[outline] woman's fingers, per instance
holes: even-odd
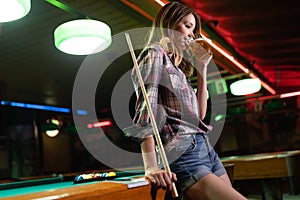
[[[158,174],[158,178],[160,183],[160,187],[165,190],[166,189],[168,184],[170,184],[169,181],[170,183],[170,179],[167,174],[166,176],[166,173],[162,172]]]
[[[175,173],[172,173],[172,181],[175,182],[177,181],[177,177]]]
[[[145,176],[152,182],[150,183],[156,184],[156,181],[154,177],[149,174]]]
[[[165,190],[171,191],[172,189],[172,183],[175,181],[177,181],[177,178],[175,173],[172,173],[172,177],[170,177],[170,176],[167,172],[163,170],[158,170],[160,171],[154,171],[148,174],[147,176],[153,184],[155,187],[164,189]]]

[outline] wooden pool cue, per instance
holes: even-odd
[[[149,101],[144,84],[138,65],[137,61],[132,44],[128,33],[125,33],[125,35],[129,48],[132,58],[134,65],[138,78],[139,83],[142,91],[143,96],[146,102],[146,106],[148,110],[150,117],[151,123],[154,133],[155,138],[157,143],[160,155],[165,169],[168,173],[172,181],[172,173],[169,166],[167,159],[162,143],[158,130],[153,113],[152,109],[150,105]],[[172,196],[174,197],[178,197],[178,193],[174,181],[172,184]]]

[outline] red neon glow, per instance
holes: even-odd
[[[153,0],[156,2],[161,6],[163,7],[164,6],[168,3],[167,1],[159,0]]]
[[[272,95],[268,96],[264,96],[256,98],[251,98],[246,100],[247,102],[258,101],[256,100],[262,101],[271,99],[278,98],[278,95]]]
[[[278,95],[264,96],[256,98],[251,98],[246,101],[249,102],[257,100],[263,101],[276,98],[285,98],[289,97],[296,96],[300,95],[300,91],[295,92],[287,93],[286,93]]]
[[[87,126],[88,128],[92,128],[103,127],[112,125],[112,122],[108,120],[107,121],[97,122],[92,124],[88,124]]]
[[[282,94],[279,95],[279,98],[285,98],[289,97],[296,96],[300,95],[300,91],[296,91],[298,92],[294,92]]]
[[[139,7],[133,3],[128,0],[120,0],[128,6],[135,10],[143,15],[147,18],[151,20],[151,21],[155,18],[149,14],[145,11],[143,10]]]
[[[203,37],[211,46],[212,47],[220,53],[234,64],[240,69],[251,77],[254,78],[259,78],[256,75],[251,72],[250,71],[250,70],[237,61],[235,58],[220,47],[211,40],[206,37],[202,35]],[[268,84],[263,81],[261,81],[261,85],[272,94],[276,94],[276,91],[268,85]]]
[[[254,78],[259,78],[251,72],[250,71],[247,67],[244,66],[240,63],[231,55],[216,44],[206,37],[202,35],[205,40],[216,50],[229,60],[234,64],[240,69],[251,77]],[[151,20],[155,19],[150,15],[146,12],[128,0],[121,0],[122,2],[126,4],[130,7],[134,9],[149,19]],[[276,93],[276,91],[266,83],[262,81],[261,80],[261,85],[272,94],[275,95]],[[166,0],[153,0],[161,6],[163,6],[167,4],[169,2]]]

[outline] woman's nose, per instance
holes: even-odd
[[[194,38],[194,36],[193,32],[192,32],[188,34],[189,39],[190,38]]]

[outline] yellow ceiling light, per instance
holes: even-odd
[[[252,94],[258,92],[261,88],[261,84],[260,79],[256,78],[255,79],[249,78],[247,79],[245,79],[239,80],[235,82],[230,85],[230,90],[232,94],[237,96],[244,95]]]
[[[29,12],[31,8],[31,1],[29,0],[0,0],[0,22],[7,22],[16,20],[21,18],[27,15]]]
[[[111,43],[111,31],[110,27],[106,24],[102,22],[96,20],[88,19],[79,19],[64,23],[57,27],[54,32],[54,41],[56,48],[65,53],[75,55],[87,55],[97,53],[109,47]]]

